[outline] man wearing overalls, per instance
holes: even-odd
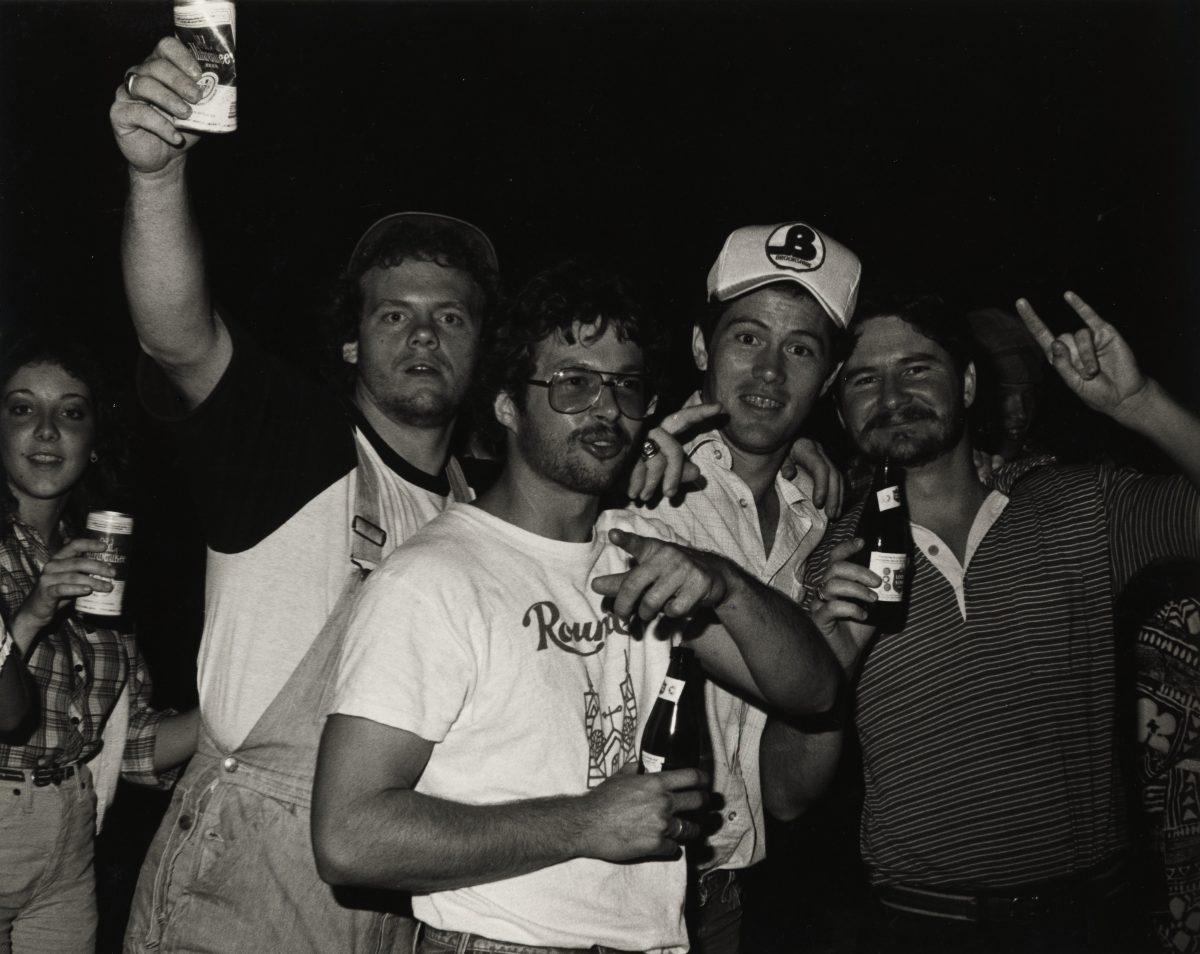
[[[184,174],[186,154],[198,137],[176,131],[168,116],[185,116],[195,101],[199,69],[182,45],[170,37],[125,78],[111,111],[113,129],[131,176],[121,254],[131,314],[145,353],[141,391],[151,409],[170,421],[193,485],[208,544],[205,624],[197,667],[202,725],[198,752],[180,783],[143,867],[126,938],[126,951],[356,952],[401,949],[409,935],[408,919],[389,912],[399,899],[339,897],[316,876],[309,834],[309,800],[324,694],[341,645],[341,620],[359,583],[383,556],[445,508],[451,498],[470,499],[467,480],[450,452],[451,431],[474,371],[480,330],[497,294],[497,262],[490,240],[473,225],[443,216],[406,212],[380,220],[360,239],[344,275],[339,343],[352,376],[352,394],[341,396],[278,359],[213,307],[205,278],[202,243],[190,210]]]

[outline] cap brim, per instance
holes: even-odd
[[[801,286],[814,298],[838,328],[845,328],[849,322],[837,313],[823,294],[797,275],[774,273],[740,283],[714,296],[716,301],[727,302],[741,296],[773,284],[782,283],[789,283]]]
[[[498,259],[494,247],[489,237],[478,227],[462,219],[436,213],[418,212],[401,212],[387,215],[379,219],[368,228],[356,244],[349,259],[348,268],[352,273],[363,255],[371,246],[379,236],[401,222],[409,222],[440,227],[456,232],[470,243],[477,246],[483,253],[489,265],[493,271],[499,272]]]

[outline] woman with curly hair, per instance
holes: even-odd
[[[97,542],[81,535],[88,508],[106,502],[122,462],[120,435],[109,419],[111,404],[102,398],[99,377],[89,361],[66,345],[28,339],[0,354],[0,549],[0,610],[34,691],[33,708],[18,732],[0,737],[0,952],[80,952],[93,950],[97,920],[93,863],[97,792],[92,770],[103,747],[120,754],[120,774],[128,780],[149,785],[170,785],[172,767],[186,760],[195,749],[196,711],[182,714],[152,710],[150,677],[132,635],[75,612],[73,599],[96,591],[111,591],[112,570],[96,557]],[[114,778],[101,785],[101,796],[116,785]]]

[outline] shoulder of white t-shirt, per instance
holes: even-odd
[[[389,554],[376,572],[415,572],[419,570],[438,570],[446,565],[459,567],[475,553],[473,543],[475,539],[470,522],[459,517],[451,509],[434,517]]]

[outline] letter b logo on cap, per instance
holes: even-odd
[[[809,271],[820,267],[825,257],[825,246],[820,233],[811,227],[802,223],[792,223],[778,227],[772,232],[767,241],[765,250],[768,258],[776,267],[800,271]]]

